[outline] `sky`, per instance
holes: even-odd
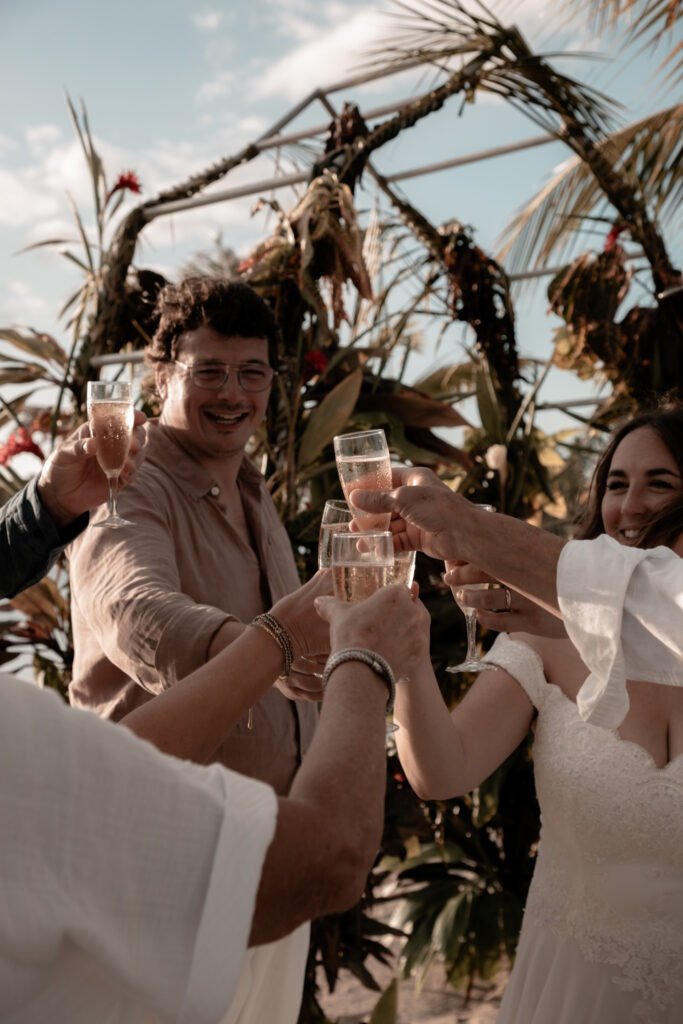
[[[82,101],[111,182],[122,169],[138,173],[146,199],[254,140],[314,89],[356,74],[370,51],[395,30],[387,18],[388,1],[369,4],[361,0],[218,0],[204,4],[185,0],[121,0],[115,5],[86,0],[0,0],[0,37],[3,41],[0,87],[4,100],[0,114],[0,326],[27,325],[51,332],[67,347],[69,340],[56,311],[79,282],[79,272],[55,251],[20,252],[21,248],[46,238],[75,236],[66,196],[69,192],[87,224],[91,223],[89,177],[67,113],[66,92],[77,106]],[[401,186],[407,197],[435,223],[455,218],[475,228],[477,244],[494,253],[502,229],[570,154],[559,142],[518,154],[412,179]],[[559,23],[548,0],[491,0],[491,8],[503,22],[515,22],[538,50],[576,50],[585,56],[562,67],[619,97],[625,122],[676,101],[655,71],[662,54],[637,56],[611,35],[600,38],[581,22]],[[536,136],[540,129],[498,100],[484,96],[461,113],[458,99],[377,153],[376,168],[386,174]],[[210,249],[217,234],[242,255],[266,235],[272,223],[265,212],[253,216],[254,196],[156,220],[142,235],[135,261],[177,279],[184,263],[199,250]],[[522,295],[516,305],[520,353],[545,360],[558,319],[547,315],[543,286]],[[423,73],[413,73],[333,94],[334,103],[354,98],[363,109],[405,99],[429,84]],[[554,370],[541,397],[551,401],[595,394],[592,385],[581,385],[574,376]],[[272,177],[272,153],[232,173],[217,186],[222,189]],[[435,360],[453,361],[454,352],[428,348],[409,362],[407,379],[415,379]],[[330,117],[318,103],[292,122],[291,130],[326,123]],[[667,236],[674,262],[683,263],[681,232]],[[374,195],[370,180],[356,198],[359,209],[370,209]],[[295,201],[291,190],[276,193],[285,209]],[[585,58],[598,49],[604,54],[600,61]]]

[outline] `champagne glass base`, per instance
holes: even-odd
[[[112,515],[101,521],[91,524],[91,526],[96,528],[100,527],[121,528],[128,526],[132,526],[135,525],[131,522],[118,515]]]
[[[480,672],[484,671],[497,670],[497,666],[477,658],[466,660],[459,664],[454,666],[449,666],[444,670],[449,673],[474,672]]]

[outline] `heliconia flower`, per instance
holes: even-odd
[[[131,170],[127,170],[120,173],[114,184],[107,194],[106,201],[107,203],[117,191],[129,191],[133,193],[140,194],[142,190],[140,181],[137,174]]]
[[[22,453],[28,453],[36,455],[43,462],[45,457],[39,446],[35,443],[28,430],[24,427],[19,427],[7,440],[4,445],[0,445],[0,465],[7,465],[12,458]]]
[[[619,237],[628,226],[622,221],[616,221],[613,225],[606,237],[604,245],[604,252],[611,252],[615,247]]]
[[[328,358],[322,350],[318,349],[312,349],[304,356],[304,379],[308,380],[312,377],[324,373],[328,364]]]

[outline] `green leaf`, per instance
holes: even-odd
[[[455,409],[448,403],[420,393],[415,389],[403,387],[397,394],[376,394],[372,396],[372,403],[377,409],[384,410],[398,417],[406,426],[433,427],[471,427],[470,423]]]
[[[0,339],[8,342],[15,348],[47,361],[52,360],[62,366],[66,364],[66,353],[56,340],[49,334],[32,331],[29,335],[10,328],[0,328]]]
[[[298,464],[301,468],[310,465],[334,436],[342,431],[349,419],[358,399],[362,382],[362,370],[356,370],[337,385],[329,392],[310,416],[299,446]]]
[[[382,994],[374,1008],[370,1020],[370,1024],[396,1024],[397,1020],[398,1006],[398,983],[395,977],[388,987]]]
[[[84,226],[77,207],[71,195],[67,192],[67,199],[76,222],[77,227],[82,241],[87,260],[89,270],[93,275],[95,272],[95,267],[93,258],[91,245],[86,233]]]
[[[0,369],[0,384],[14,384],[25,383],[40,379],[51,379],[44,367],[37,364],[26,363],[19,366],[8,367],[7,369]]]
[[[505,432],[495,391],[488,368],[482,363],[476,374],[476,391],[478,408],[483,428],[491,443],[505,443]]]
[[[18,252],[18,254],[24,254],[38,249],[44,247],[48,247],[65,244],[74,244],[77,239],[67,238],[54,238],[40,241],[21,248]]]

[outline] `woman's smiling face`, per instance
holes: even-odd
[[[606,486],[601,505],[601,513],[605,532],[622,544],[636,545],[640,531],[650,517],[683,494],[683,480],[674,457],[657,432],[649,427],[641,427],[626,435],[614,452],[607,476]]]

